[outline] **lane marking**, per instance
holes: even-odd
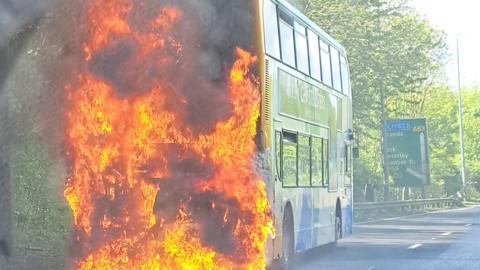
[[[415,244],[410,246],[406,249],[412,250],[422,246],[422,244]]]
[[[433,236],[432,240],[436,240],[438,238],[434,237]]]
[[[465,227],[469,227],[473,225],[472,223],[468,223],[470,224],[466,224]]]
[[[373,266],[368,269],[369,270],[375,270],[375,266]]]
[[[446,232],[441,234],[443,236],[448,236],[452,234],[452,232]]]

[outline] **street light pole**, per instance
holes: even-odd
[[[465,174],[465,162],[464,141],[463,118],[463,110],[462,106],[463,106],[462,98],[461,81],[460,58],[459,39],[458,36],[456,40],[457,44],[457,55],[458,89],[458,100],[459,122],[460,141],[461,161],[461,175],[462,185],[464,200],[467,200],[467,194]]]
[[[383,76],[379,76],[377,85],[380,92],[381,118],[381,155],[382,159],[381,160],[383,175],[383,187],[384,201],[389,201],[389,179],[388,162],[387,155],[388,151],[387,147],[386,124],[387,114],[386,103],[385,90],[385,86],[383,82]],[[377,38],[377,42],[380,43],[381,32],[380,17],[380,2],[377,2],[376,17]],[[377,73],[382,74],[382,70],[380,68]]]

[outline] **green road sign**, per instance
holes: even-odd
[[[404,119],[386,120],[386,131],[387,163],[389,176],[397,187],[412,187],[428,185],[430,181],[430,176],[428,152],[428,146],[427,125],[425,117],[416,119]]]

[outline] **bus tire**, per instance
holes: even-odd
[[[290,207],[286,207],[286,210],[284,215],[283,226],[283,235],[282,240],[283,242],[282,247],[283,251],[282,254],[284,265],[283,269],[290,269],[294,255],[294,243],[293,216],[292,211]]]

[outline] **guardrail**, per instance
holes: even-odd
[[[416,212],[457,207],[462,207],[464,206],[462,202],[453,198],[443,198],[439,199],[426,199],[416,200],[396,201],[392,201],[368,203],[354,203],[355,221],[361,221],[368,220],[374,218],[396,216]]]

